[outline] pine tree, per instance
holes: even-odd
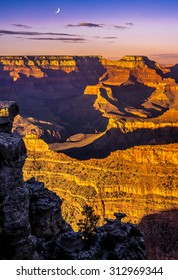
[[[82,219],[80,219],[78,223],[77,223],[79,231],[83,233],[83,238],[85,241],[92,242],[96,234],[97,226],[99,219],[100,219],[99,216],[94,214],[94,211],[92,207],[88,205],[85,205],[83,208],[82,215],[85,217]]]

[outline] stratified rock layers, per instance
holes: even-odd
[[[9,133],[14,117],[18,111],[13,108],[18,109],[17,105],[13,102],[0,102],[1,110],[1,118],[0,123],[4,124],[0,129],[0,259],[6,260],[11,259],[107,259],[145,259],[145,249],[143,236],[136,226],[129,223],[122,223],[120,219],[124,216],[123,214],[115,213],[116,220],[108,220],[104,227],[98,228],[95,236],[91,243],[82,239],[82,233],[75,233],[70,226],[66,223],[61,214],[61,208],[62,200],[53,192],[44,188],[44,184],[36,181],[33,177],[25,183],[23,180],[22,169],[26,156],[26,149],[23,140],[19,137]],[[31,141],[32,147],[39,151],[39,146],[34,143],[38,140],[34,138]],[[41,145],[41,149],[48,151],[45,145]],[[111,238],[111,246],[108,245]]]
[[[127,220],[138,223],[142,217],[160,210],[170,209],[178,207],[178,193],[177,189],[178,181],[177,169],[178,159],[178,144],[169,144],[167,145],[141,146],[113,152],[107,158],[101,159],[97,159],[81,160],[73,159],[61,153],[58,154],[52,151],[28,152],[28,157],[24,169],[24,176],[27,179],[33,176],[39,180],[44,182],[46,186],[64,198],[63,209],[64,215],[69,223],[76,229],[76,219],[80,218],[80,213],[83,205],[87,203],[94,207],[95,211],[104,219],[105,217],[112,218],[114,213],[119,211],[127,213]]]
[[[50,151],[32,151],[28,152],[28,158],[24,167],[24,175],[26,179],[33,175],[39,180],[43,181],[48,188],[56,192],[60,197],[64,199],[62,206],[62,212],[66,220],[77,230],[76,223],[81,217],[82,206],[88,204],[92,206],[97,214],[101,217],[101,225],[105,218],[113,218],[113,212],[123,212],[128,215],[124,220],[139,224],[140,229],[144,232],[147,256],[150,259],[177,259],[178,257],[176,246],[178,229],[176,219],[176,209],[178,209],[178,177],[177,173],[178,169],[178,144],[137,146],[128,149],[113,152],[105,158],[99,159],[77,160],[63,154]],[[27,150],[30,142],[26,142]]]
[[[121,211],[127,213],[127,219],[137,223],[145,215],[161,210],[177,208],[178,200],[177,181],[178,101],[178,79],[176,67],[163,67],[143,56],[126,56],[118,61],[112,61],[106,60],[101,57],[64,57],[41,56],[37,57],[1,57],[0,71],[2,78],[0,96],[5,97],[5,100],[11,100],[15,95],[23,111],[22,118],[17,118],[15,129],[21,135],[31,134],[24,139],[29,156],[24,168],[24,175],[27,180],[32,176],[44,182],[49,189],[53,190],[64,199],[63,208],[64,215],[69,223],[76,229],[76,219],[80,218],[82,206],[87,203],[94,207],[96,211],[102,218],[103,222],[105,217],[113,218],[113,212]],[[49,150],[47,145],[32,134],[36,134],[48,143],[59,142],[51,145],[54,150],[64,152],[67,156],[61,153],[57,154]]]
[[[135,143],[130,143],[129,139],[131,131],[139,135],[139,130],[143,128],[143,131],[170,128],[178,129],[178,94],[177,73],[174,67],[170,68],[162,67],[155,62],[150,60],[144,56],[124,56],[121,60],[113,61],[104,59],[100,56],[22,56],[0,56],[0,74],[1,78],[0,91],[0,98],[4,100],[15,100],[19,105],[21,109],[21,116],[15,120],[14,130],[18,132],[22,137],[28,134],[36,134],[48,143],[63,142],[69,137],[78,133],[91,134],[117,129],[124,135],[128,134],[126,147],[130,147],[134,144],[140,145],[145,144],[140,137],[136,137]],[[177,140],[173,132],[166,139],[162,139],[163,143],[171,143]],[[153,135],[148,138],[147,144],[157,144]],[[115,149],[123,148],[120,142]],[[110,143],[112,147],[112,139],[109,139]]]

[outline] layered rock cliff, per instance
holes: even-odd
[[[77,160],[63,154],[50,151],[40,150],[28,152],[28,156],[24,168],[24,176],[27,179],[33,176],[37,179],[44,182],[48,189],[54,191],[63,199],[62,212],[66,220],[77,230],[76,223],[81,217],[82,208],[86,203],[94,208],[96,213],[101,217],[101,225],[106,218],[113,218],[113,212],[124,212],[128,216],[123,220],[141,224],[140,228],[144,233],[146,240],[147,255],[149,259],[177,259],[178,255],[175,246],[178,227],[175,219],[175,215],[173,209],[178,209],[178,194],[177,190],[178,180],[177,172],[178,168],[178,148],[177,144],[169,144],[167,145],[141,146],[113,152],[107,157],[103,159]],[[30,141],[24,140],[29,150]],[[160,214],[167,210],[169,215]]]
[[[174,208],[178,208],[178,200],[177,185],[178,181],[177,172],[178,157],[177,148],[177,144],[168,144],[170,145],[152,146],[141,146],[111,153],[107,158],[101,159],[79,160],[71,158],[63,154],[50,151],[38,151],[28,152],[28,157],[24,169],[24,175],[26,179],[33,176],[44,182],[47,187],[60,195],[64,199],[63,208],[64,215],[69,223],[76,228],[76,218],[79,217],[82,207],[86,202],[93,206],[97,214],[101,216],[103,221],[105,217],[112,218],[114,212],[121,211],[127,213],[127,220],[138,223],[144,216],[157,211]],[[58,181],[64,182],[59,186]],[[25,139],[28,148],[28,144]]]
[[[166,139],[169,142],[177,141],[176,133],[178,125],[178,86],[171,73],[166,73],[158,64],[153,61],[150,61],[147,57],[135,56],[124,56],[121,60],[111,64],[107,64],[107,60],[103,62],[107,69],[97,85],[88,85],[85,90],[84,94],[96,96],[94,107],[98,110],[102,112],[104,117],[108,118],[107,131],[111,131],[112,137],[108,137],[111,133],[107,133],[107,140],[113,147],[112,138],[113,136],[126,139],[127,144],[123,147],[123,140],[117,142],[115,149],[128,147],[133,145],[144,144],[159,144],[160,142],[164,143],[166,137],[156,137],[153,135],[159,133],[160,130],[167,134],[167,130],[169,129],[173,131],[172,135],[167,135]],[[135,141],[132,140],[131,134],[134,134]]]
[[[101,113],[96,111],[93,107],[93,98],[87,97],[83,95],[85,87],[89,84],[96,84],[101,76],[105,71],[98,57],[81,57],[61,56],[15,57],[0,57],[0,99],[9,101],[14,99],[21,108],[21,117],[18,117],[14,124],[14,130],[23,136],[29,134],[34,133],[49,143],[52,142],[62,142],[72,135],[79,132],[88,133],[93,133],[95,129],[104,131],[108,121],[102,117]]]
[[[41,56],[5,57],[0,57],[0,97],[4,100],[15,100],[21,108],[21,116],[15,120],[14,129],[17,133],[23,136],[34,133],[49,143],[60,142],[64,142],[71,136],[80,133],[89,134],[112,131],[111,135],[115,134],[115,128],[119,128],[116,134],[120,134],[127,139],[128,147],[134,144],[145,144],[141,136],[147,134],[147,130],[152,131],[149,133],[147,143],[157,143],[153,132],[160,129],[164,132],[169,126],[177,129],[178,117],[178,91],[176,66],[168,68],[162,67],[155,62],[150,60],[144,56],[125,56],[121,60],[115,61],[108,60],[98,56],[79,57],[75,56]],[[137,135],[135,143],[129,143],[130,133],[133,132]],[[170,143],[176,141],[176,137],[171,135],[165,140]],[[112,139],[107,135],[107,141],[109,141],[109,145],[113,146]],[[115,149],[122,148],[122,143],[118,143]],[[140,128],[144,132],[140,134]]]
[[[1,62],[3,66],[3,70],[9,72],[10,77],[12,77],[14,81],[16,81],[22,76],[20,75],[24,75],[28,77],[33,76],[31,77],[40,78],[47,77],[47,73],[44,72],[43,69],[48,70],[48,69],[53,70],[60,70],[64,71],[68,73],[77,69],[75,60],[74,60],[72,56],[36,56],[29,57],[31,56],[3,56],[0,57],[0,62]]]
[[[122,223],[121,219],[124,215],[115,213],[116,220],[107,220],[107,223],[98,229],[94,239],[91,244],[87,243],[82,238],[82,233],[75,233],[72,229],[64,220],[61,213],[61,199],[54,193],[45,188],[43,183],[39,183],[33,178],[24,183],[22,173],[22,169],[26,156],[26,149],[23,141],[20,137],[10,134],[10,128],[14,117],[18,111],[17,105],[13,102],[0,103],[1,113],[1,118],[0,123],[4,124],[0,129],[0,259],[6,260],[13,259],[144,259],[145,257],[143,236],[136,226],[129,223]],[[40,148],[35,143],[35,139],[31,139],[31,143],[38,152]],[[47,150],[44,144],[42,148]]]

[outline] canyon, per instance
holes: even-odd
[[[149,131],[146,141],[146,144],[152,144],[157,143],[158,139],[155,139],[154,131],[168,132],[169,136],[167,141],[174,141],[177,128],[178,115],[177,110],[178,103],[177,99],[178,87],[176,82],[178,78],[178,74],[175,67],[163,67],[143,56],[126,56],[118,61],[110,61],[98,56],[84,57],[70,56],[4,57],[0,56],[0,99],[9,101],[15,100],[21,109],[20,114],[16,119],[14,127],[19,134],[23,136],[27,134],[35,133],[48,143],[55,143],[64,142],[73,135],[81,133],[89,135],[94,134],[92,138],[97,138],[103,137],[103,131],[107,139],[110,137],[108,131],[113,134],[118,133],[125,136],[127,141],[132,138],[130,133],[137,137],[136,143],[144,145],[146,140],[141,136]],[[166,137],[158,135],[160,141],[164,142]],[[123,143],[116,143],[116,146],[122,147]]]
[[[20,107],[20,111],[14,120],[13,132],[23,137],[28,156],[23,169],[24,180],[34,177],[62,198],[62,213],[66,221],[77,231],[77,222],[81,217],[82,207],[87,204],[91,206],[100,217],[100,225],[104,224],[105,218],[114,219],[114,212],[126,213],[125,222],[137,223],[144,233],[148,258],[177,259],[177,245],[178,228],[175,217],[178,206],[178,179],[177,175],[178,153],[178,75],[177,66],[162,66],[144,56],[126,56],[117,61],[105,59],[100,56],[83,57],[71,56],[48,56],[4,57],[0,56],[0,99],[7,101],[15,100]],[[169,235],[170,248],[163,247]],[[155,236],[159,236],[155,245]]]
[[[124,260],[131,259],[145,259],[145,248],[143,236],[137,226],[130,223],[124,223],[120,220],[126,215],[122,213],[114,213],[115,219],[106,219],[106,223],[101,227],[92,228],[89,223],[89,228],[87,238],[85,236],[84,231],[74,232],[70,226],[62,217],[61,210],[62,200],[53,192],[44,187],[43,183],[38,182],[33,178],[25,182],[23,179],[22,168],[27,157],[25,145],[21,137],[11,134],[12,123],[14,118],[18,112],[18,107],[15,102],[0,102],[1,114],[0,125],[0,260],[36,260],[63,259],[71,260],[120,259]],[[84,215],[92,220],[95,216],[91,207],[90,213],[88,216],[84,210]],[[81,221],[86,225],[85,217]],[[89,233],[90,228],[92,231],[92,237]],[[90,206],[86,207],[90,210]]]

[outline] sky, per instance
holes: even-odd
[[[161,64],[174,64],[178,63],[178,0],[152,0],[148,1],[140,0],[81,0],[17,0],[0,0],[0,55],[101,55],[106,58],[119,59],[126,55],[145,55]],[[56,13],[59,7],[60,12]]]

